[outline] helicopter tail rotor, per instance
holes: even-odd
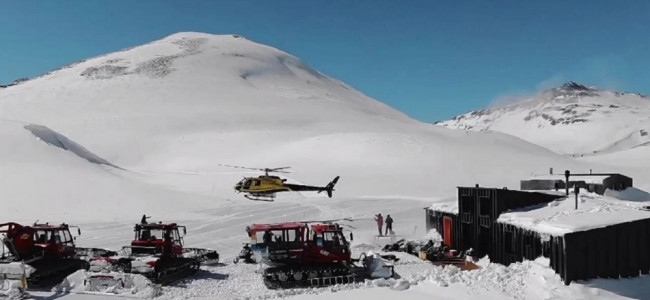
[[[332,196],[332,192],[334,191],[334,187],[338,181],[340,176],[336,176],[330,183],[328,183],[324,190],[326,191],[329,198],[333,197]],[[320,194],[320,191],[319,192]]]

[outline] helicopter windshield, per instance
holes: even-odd
[[[250,187],[252,180],[248,179],[246,179],[243,184],[243,187],[246,189],[250,188]]]

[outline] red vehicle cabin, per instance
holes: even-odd
[[[7,238],[11,240],[17,256],[23,259],[28,259],[34,257],[47,257],[66,258],[75,256],[75,249],[74,240],[70,232],[67,224],[54,225],[46,224],[35,224],[32,226],[25,226],[15,223],[5,223],[0,225],[0,232],[5,233]]]
[[[287,222],[289,223],[267,224],[254,224],[247,228],[248,233],[251,240],[251,247],[253,251],[260,251],[264,254],[268,250],[268,259],[272,261],[280,261],[286,259],[292,259],[297,261],[297,263],[324,263],[350,261],[350,254],[349,245],[345,238],[340,227],[335,224],[311,224],[295,222]]]
[[[137,254],[158,254],[176,256],[182,255],[183,251],[183,244],[182,237],[179,232],[179,228],[183,228],[183,232],[185,235],[186,230],[184,226],[179,226],[175,223],[163,224],[157,224],[138,224],[134,226],[135,237],[131,244],[132,253]]]

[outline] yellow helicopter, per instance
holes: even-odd
[[[319,193],[325,191],[331,199],[334,188],[339,179],[338,175],[329,183],[324,187],[305,185],[286,183],[286,179],[281,178],[273,175],[269,175],[270,172],[277,173],[290,173],[284,170],[291,167],[267,168],[251,168],[238,166],[219,164],[221,166],[253,170],[257,170],[264,171],[265,174],[255,177],[245,177],[234,186],[234,190],[239,193],[243,193],[246,198],[257,201],[274,201],[276,192],[285,192],[316,191]]]

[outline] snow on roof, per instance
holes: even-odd
[[[588,184],[602,184],[604,179],[610,176],[610,174],[596,174],[588,176],[574,175],[569,177],[569,181],[583,181]],[[534,174],[525,180],[557,180],[564,181],[565,177],[564,174]]]
[[[631,202],[593,193],[581,192],[579,196],[578,210],[575,209],[575,194],[546,204],[510,211],[500,215],[496,222],[515,225],[519,227],[545,234],[555,235],[557,236],[572,232],[583,231],[596,228],[643,219],[650,218],[650,211],[642,210],[649,202]]]
[[[437,202],[432,204],[429,208],[431,210],[439,211],[449,213],[457,214],[459,213],[458,202],[457,200],[447,200],[445,201]]]
[[[608,189],[605,190],[604,195],[607,196],[623,200],[642,202],[650,201],[650,193],[643,190],[632,187],[629,187],[621,191],[614,190]]]

